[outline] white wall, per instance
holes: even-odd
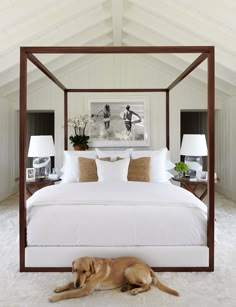
[[[236,96],[233,96],[227,100],[222,109],[222,115],[221,120],[218,121],[219,125],[217,128],[219,132],[220,137],[218,143],[219,152],[218,163],[220,166],[220,170],[219,175],[220,179],[220,183],[217,188],[219,192],[236,201],[236,183],[235,179],[236,173],[236,165],[235,161],[236,153],[236,122],[235,118],[236,112]]]
[[[236,122],[235,118],[236,114],[236,96],[234,96],[229,100],[229,104],[230,124],[230,129],[229,133],[230,137],[228,140],[230,149],[229,159],[227,162],[229,171],[230,187],[229,195],[232,199],[236,200],[236,180],[235,182],[236,176],[236,140]]]
[[[17,177],[18,154],[18,135],[16,135],[17,117],[15,111],[14,113],[13,104],[9,103],[6,99],[0,98],[0,201],[11,195],[16,192],[17,186],[15,182],[15,178]]]
[[[162,64],[155,61],[155,65],[151,65],[147,60],[141,57],[126,55],[107,55],[105,56],[97,56],[90,62],[80,66],[76,65],[70,66],[70,70],[59,72],[58,77],[67,88],[109,88],[138,87],[136,88],[166,87],[177,77],[176,72],[168,70],[164,71]],[[207,103],[206,86],[188,77],[172,91],[170,96],[171,106],[170,111],[171,127],[171,153],[173,162],[179,161],[180,138],[180,111],[184,109],[207,110]],[[165,146],[165,94],[161,93],[138,93],[108,94],[102,93],[98,94],[92,93],[71,93],[69,96],[69,116],[88,112],[88,106],[87,102],[89,97],[114,97],[117,95],[126,97],[147,96],[150,101],[150,120],[151,136],[150,148],[157,149]],[[29,87],[28,96],[28,108],[35,110],[55,110],[55,132],[56,150],[57,154],[56,159],[56,167],[60,168],[62,164],[63,154],[63,92],[45,77],[43,81],[37,83]],[[224,134],[225,130],[218,127],[221,125],[229,125],[227,116],[228,112],[224,106],[227,96],[219,92],[216,92],[216,108],[219,110],[217,114],[216,133],[216,170],[219,176],[222,177],[222,183],[218,186],[224,194],[225,186],[224,181],[231,181],[229,173],[224,173],[225,163],[225,158],[228,154],[227,148],[224,152],[221,147],[221,140],[227,138],[228,134]],[[18,107],[18,96],[12,95],[7,98],[14,106],[16,110]],[[236,105],[232,103],[232,107]]]

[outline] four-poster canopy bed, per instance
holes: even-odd
[[[194,264],[190,261],[185,265],[174,264],[161,267],[155,267],[159,264],[155,262],[153,266],[156,271],[214,271],[214,47],[210,46],[142,46],[122,47],[104,46],[102,47],[21,47],[20,54],[20,205],[19,209],[20,229],[20,272],[70,271],[69,263],[65,266],[54,266],[41,264],[37,265],[29,260],[33,253],[35,258],[48,257],[55,257],[52,246],[52,254],[44,254],[44,247],[29,247],[27,243],[27,216],[25,188],[26,188],[26,123],[27,101],[27,60],[29,60],[37,67],[63,91],[64,95],[64,149],[68,150],[68,133],[67,128],[68,106],[68,93],[75,92],[93,92],[97,93],[104,92],[162,92],[166,94],[166,146],[169,150],[170,142],[169,117],[170,91],[206,59],[208,60],[208,84],[207,88],[208,106],[208,188],[209,200],[207,216],[207,232],[206,236],[207,240],[203,255],[204,261],[200,261],[200,265]],[[36,58],[35,54],[122,54],[135,54],[184,53],[200,53],[196,60],[174,81],[166,88],[145,88],[139,89],[135,88],[113,89],[75,89],[67,88]],[[180,258],[184,255],[184,249],[176,256]],[[188,257],[194,257],[194,248]],[[175,255],[170,246],[170,252],[173,258]],[[61,257],[57,250],[56,251],[56,257]],[[136,251],[135,246],[134,249],[130,249],[129,252]],[[149,252],[152,253],[152,248]]]

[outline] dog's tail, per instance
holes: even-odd
[[[179,293],[175,290],[168,287],[162,283],[160,282],[155,273],[151,268],[151,271],[150,272],[152,277],[153,283],[156,287],[163,291],[176,296],[179,296]]]

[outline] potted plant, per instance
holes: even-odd
[[[86,150],[89,148],[88,144],[90,136],[89,138],[89,136],[85,134],[87,125],[89,124],[91,120],[89,116],[90,115],[81,115],[76,117],[70,118],[68,120],[68,126],[73,129],[73,133],[74,134],[70,135],[69,139],[75,150]]]
[[[185,172],[187,172],[189,168],[187,164],[181,161],[177,163],[176,162],[174,170],[178,172],[179,179],[180,178],[182,178],[183,177]]]

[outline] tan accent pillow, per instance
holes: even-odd
[[[94,182],[98,181],[97,171],[96,160],[94,159],[89,158],[79,157],[79,166],[80,182]],[[104,158],[100,158],[100,160],[106,161],[110,161],[110,157],[106,157]]]
[[[140,158],[134,159],[130,159],[130,162],[128,170],[128,181],[135,181],[146,182],[150,182],[150,165],[151,157],[142,157]],[[119,160],[123,158],[117,157],[117,160]]]

